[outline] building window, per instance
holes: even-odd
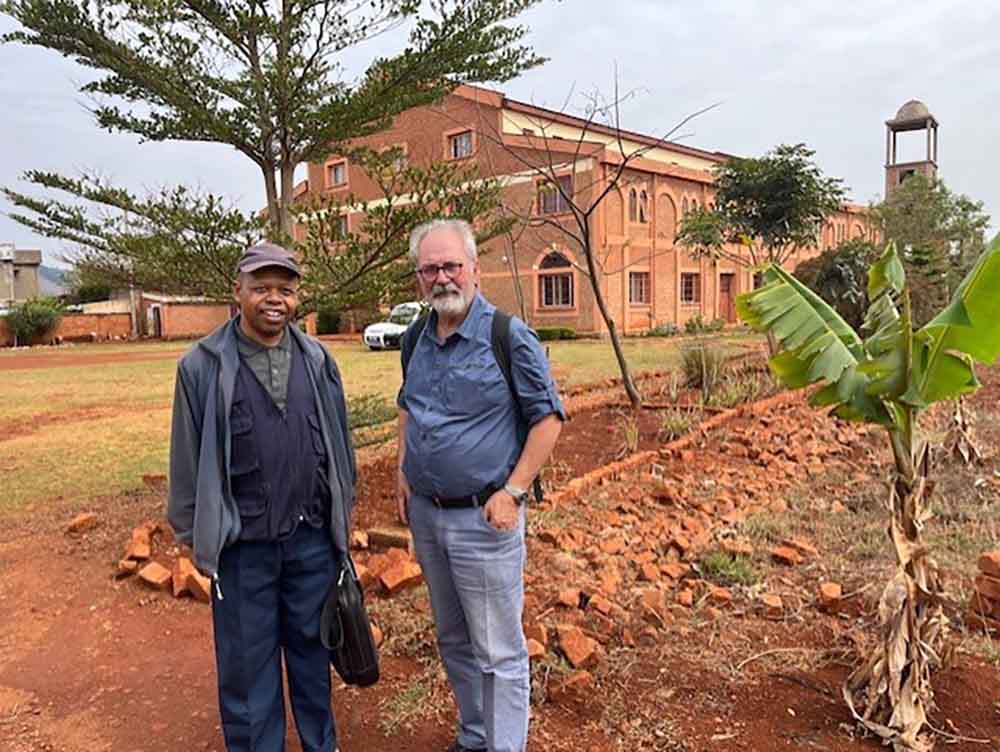
[[[473,134],[471,130],[461,132],[448,136],[448,150],[450,159],[460,159],[472,156],[473,152]]]
[[[648,305],[650,302],[650,272],[629,272],[629,303],[639,305]]]
[[[752,289],[755,290],[761,288],[765,283],[764,276],[763,272],[758,271],[753,273],[752,284]]]
[[[349,227],[348,216],[345,214],[338,217],[335,231],[336,235],[336,239],[341,240],[345,239],[349,232]]]
[[[331,163],[327,165],[326,181],[327,187],[339,187],[347,184],[347,163],[345,159],[340,161]]]
[[[570,262],[562,253],[552,252],[543,259],[539,267],[539,294],[540,308],[568,308],[574,305],[573,275]]]
[[[685,304],[697,304],[701,302],[701,290],[700,273],[681,273],[681,302]]]
[[[687,216],[689,209],[689,204],[688,200],[685,196],[682,201],[682,216]]]
[[[570,208],[569,202],[566,196],[573,197],[572,175],[558,177],[558,188],[550,183],[539,184],[538,197],[538,214],[554,214],[568,212]]]
[[[639,193],[638,213],[639,223],[648,223],[648,196],[645,190]]]
[[[638,196],[635,188],[630,188],[628,198],[628,218],[629,222],[638,222]]]

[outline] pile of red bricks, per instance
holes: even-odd
[[[155,590],[171,592],[174,597],[190,596],[201,602],[207,603],[211,602],[211,583],[209,579],[198,572],[190,558],[181,555],[174,559],[170,568],[159,562],[151,560],[152,554],[152,539],[161,533],[161,526],[159,522],[149,521],[134,529],[125,550],[123,558],[117,564],[116,577],[120,579],[134,575],[145,585]]]
[[[975,580],[975,590],[970,601],[967,623],[970,628],[985,631],[993,637],[1000,637],[1000,549],[982,554],[978,561],[979,573]]]

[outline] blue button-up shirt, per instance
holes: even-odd
[[[511,370],[517,403],[494,356],[491,343],[491,329],[495,307],[477,294],[460,329],[441,342],[436,333],[437,315],[432,312],[416,342],[397,401],[398,406],[408,413],[403,471],[413,491],[421,495],[454,498],[478,493],[487,487],[505,483],[523,451],[518,437],[518,406],[529,427],[552,413],[566,419],[546,358],[535,334],[518,318],[511,319]]]

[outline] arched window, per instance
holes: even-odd
[[[540,308],[571,308],[574,304],[574,277],[570,261],[561,253],[554,251],[544,257],[539,265],[539,291],[538,296]]]
[[[638,196],[635,188],[630,188],[629,191],[628,218],[630,222],[638,222]]]
[[[687,216],[689,209],[689,203],[686,197],[682,201],[682,216]]]
[[[646,191],[642,191],[639,196],[638,217],[640,223],[648,223],[648,196]]]

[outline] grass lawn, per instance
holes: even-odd
[[[0,402],[0,475],[4,480],[0,497],[0,514],[53,498],[74,498],[83,502],[92,497],[123,492],[140,485],[143,473],[165,473],[169,438],[170,409],[176,364],[174,358],[143,359],[143,355],[186,351],[186,343],[157,343],[38,349],[30,351],[30,357],[60,357],[60,366],[19,369],[3,367],[25,351],[0,351],[0,378],[5,399]],[[392,401],[401,383],[399,352],[371,352],[359,343],[327,343],[339,364],[349,398],[374,393]],[[614,355],[608,341],[546,342],[556,379],[565,387],[619,375]],[[633,371],[669,368],[678,364],[680,339],[627,339],[624,349]],[[135,359],[106,363],[87,363],[94,355],[132,353]],[[747,337],[727,336],[720,341],[735,350],[751,341]],[[65,358],[79,358],[80,365],[65,364]]]

